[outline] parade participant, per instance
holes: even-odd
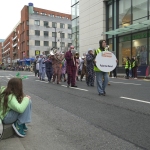
[[[106,94],[105,89],[108,83],[108,73],[106,72],[102,72],[101,69],[100,71],[96,65],[96,60],[95,63],[94,70],[96,74],[97,89],[100,96],[101,95],[105,96]],[[99,43],[100,49],[99,47],[96,51],[95,49],[95,54],[94,55],[95,57],[100,53],[103,51],[105,51],[106,43],[106,41],[104,40],[100,40]]]
[[[7,87],[1,87],[0,94],[0,118],[1,118],[3,123],[6,124],[12,124],[12,126],[16,133],[21,137],[25,137],[26,133],[24,132],[27,131],[26,123],[30,123],[31,121],[31,103],[30,96],[24,95],[23,90],[22,83],[22,79],[18,78],[13,78],[8,81]]]
[[[79,80],[78,77],[79,67],[79,62],[80,64],[79,60],[80,62],[79,58],[79,54],[80,53],[76,52],[76,80],[78,81]]]
[[[86,81],[88,86],[94,86],[95,73],[94,70],[94,58],[95,58],[93,54],[93,50],[91,48],[88,50],[88,54],[86,55],[87,67],[87,80]]]
[[[64,60],[62,62],[61,75],[61,81],[62,79],[63,78],[64,78],[64,82],[66,82],[66,61],[64,57]]]
[[[55,83],[56,77],[57,79],[57,84],[60,84],[61,70],[62,65],[62,61],[64,57],[64,55],[62,54],[57,53],[52,57],[53,71],[53,85]]]
[[[136,57],[133,57],[134,60],[132,64],[133,74],[133,78],[136,79],[137,79],[137,72],[138,62]]]
[[[51,80],[53,73],[52,62],[50,54],[45,61],[44,61],[46,69],[46,73],[48,80],[48,82],[51,82]]]
[[[81,82],[84,76],[85,74],[86,76],[86,60],[84,56],[82,56],[80,61],[80,65],[81,75],[80,80]]]
[[[70,46],[70,47],[69,51],[66,52],[65,57],[67,64],[67,70],[68,80],[67,78],[68,87],[69,87],[71,83],[71,87],[78,87],[75,85],[76,71],[76,59],[74,50],[74,46]]]
[[[46,56],[41,54],[39,60],[38,58],[39,68],[40,80],[45,81],[45,62],[44,64],[45,58]]]
[[[39,56],[36,56],[35,65],[34,63],[35,67],[35,77],[38,75],[39,78],[39,65],[38,60]]]

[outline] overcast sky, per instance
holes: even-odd
[[[19,21],[21,16],[21,9],[25,6],[23,5],[28,5],[28,3],[32,2],[34,5],[34,7],[42,8],[44,9],[51,10],[64,13],[71,14],[71,0],[30,0],[1,0],[0,3],[0,39],[4,39],[8,36],[15,26]]]

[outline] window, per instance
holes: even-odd
[[[44,36],[46,37],[50,36],[49,35],[48,31],[44,31]]]
[[[68,34],[68,39],[71,39],[72,37],[72,35],[70,34]]]
[[[40,41],[36,40],[35,41],[35,46],[40,46]]]
[[[48,25],[48,21],[44,21],[43,23],[45,24],[43,25],[47,27]]]
[[[109,30],[112,30],[112,5],[109,5]]]
[[[70,47],[72,44],[73,43],[68,43],[68,47]]]
[[[36,36],[40,36],[40,30],[35,30],[35,34]]]
[[[65,47],[65,42],[62,42],[60,43],[61,47]]]
[[[138,32],[140,33],[136,33],[132,35],[132,58],[133,56],[137,57],[138,63],[140,65],[147,65],[147,32]]]
[[[132,17],[131,12],[131,0],[126,1],[122,0],[120,0],[119,3],[119,27],[129,26],[131,23],[131,15]]]
[[[60,33],[60,38],[65,38],[65,34],[64,33]]]
[[[40,21],[39,20],[35,20],[34,23],[35,25],[40,26]]]
[[[60,28],[65,28],[65,24],[64,23],[60,23]]]
[[[29,21],[27,19],[26,24],[29,25]]]
[[[52,42],[52,47],[58,48],[57,47],[57,43],[56,42]]]
[[[71,29],[72,28],[71,24],[68,24],[68,29]]]
[[[52,14],[49,15],[52,17],[54,17],[54,15]]]
[[[44,46],[49,46],[49,41],[44,41]]]
[[[52,32],[52,37],[57,37],[57,33],[56,32]]]
[[[28,37],[29,35],[29,30],[26,31],[27,35]]]
[[[133,23],[141,22],[147,20],[147,7],[148,3],[147,5],[147,0],[141,0],[143,1],[139,0],[132,0],[132,4],[133,18]]]
[[[56,22],[52,22],[52,27],[55,28],[57,27],[57,23]]]

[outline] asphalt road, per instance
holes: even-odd
[[[65,83],[63,82],[59,85],[46,82],[42,82],[35,78],[33,73],[27,72],[21,72],[22,75],[28,75],[28,79],[23,80],[24,88],[25,92],[33,95],[37,96],[49,104],[51,104],[57,108],[60,108],[80,119],[84,120],[89,126],[93,126],[97,131],[100,130],[104,132],[104,135],[109,132],[110,142],[114,137],[126,143],[119,142],[121,146],[116,148],[115,142],[112,142],[110,149],[107,146],[99,149],[101,139],[98,140],[95,133],[95,136],[91,133],[92,139],[88,141],[90,142],[95,140],[95,146],[89,145],[82,139],[78,139],[79,134],[81,134],[81,131],[74,131],[79,133],[75,135],[78,137],[71,136],[71,143],[79,143],[77,149],[90,149],[94,150],[113,149],[127,149],[150,149],[150,95],[150,80],[146,80],[138,79],[139,80],[131,79],[128,80],[121,78],[114,79],[110,78],[111,85],[106,87],[106,96],[99,96],[96,87],[87,87],[84,81],[77,81],[78,88],[67,88]],[[6,85],[9,79],[16,75],[16,72],[6,71],[0,71],[0,85]],[[90,130],[86,129],[87,134],[91,132]],[[43,112],[47,110],[43,107]],[[72,123],[72,127],[76,124]],[[65,135],[65,136],[69,138],[69,135]],[[59,130],[62,130],[60,126]],[[100,138],[103,135],[99,135]],[[49,115],[49,112],[46,113]],[[55,122],[54,117],[53,120]],[[86,148],[86,144],[88,145]],[[84,128],[84,126],[81,127]]]

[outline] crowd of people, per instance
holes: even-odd
[[[106,50],[106,41],[104,40],[99,41],[100,48],[94,51],[92,48],[89,48],[86,54],[85,54],[81,57],[79,57],[79,53],[74,50],[74,46],[70,46],[69,50],[65,53],[55,53],[51,52],[50,55],[46,56],[44,55],[36,56],[36,61],[35,59],[34,66],[35,76],[38,76],[39,80],[45,81],[45,75],[47,75],[48,81],[49,82],[60,84],[61,81],[67,82],[67,87],[77,87],[77,82],[78,80],[82,81],[84,76],[86,81],[87,86],[95,87],[94,86],[95,76],[96,78],[97,88],[99,95],[103,95],[104,96],[106,95],[105,88],[108,83],[108,73],[103,72],[98,69],[96,65],[95,59],[98,53],[99,53]]]

